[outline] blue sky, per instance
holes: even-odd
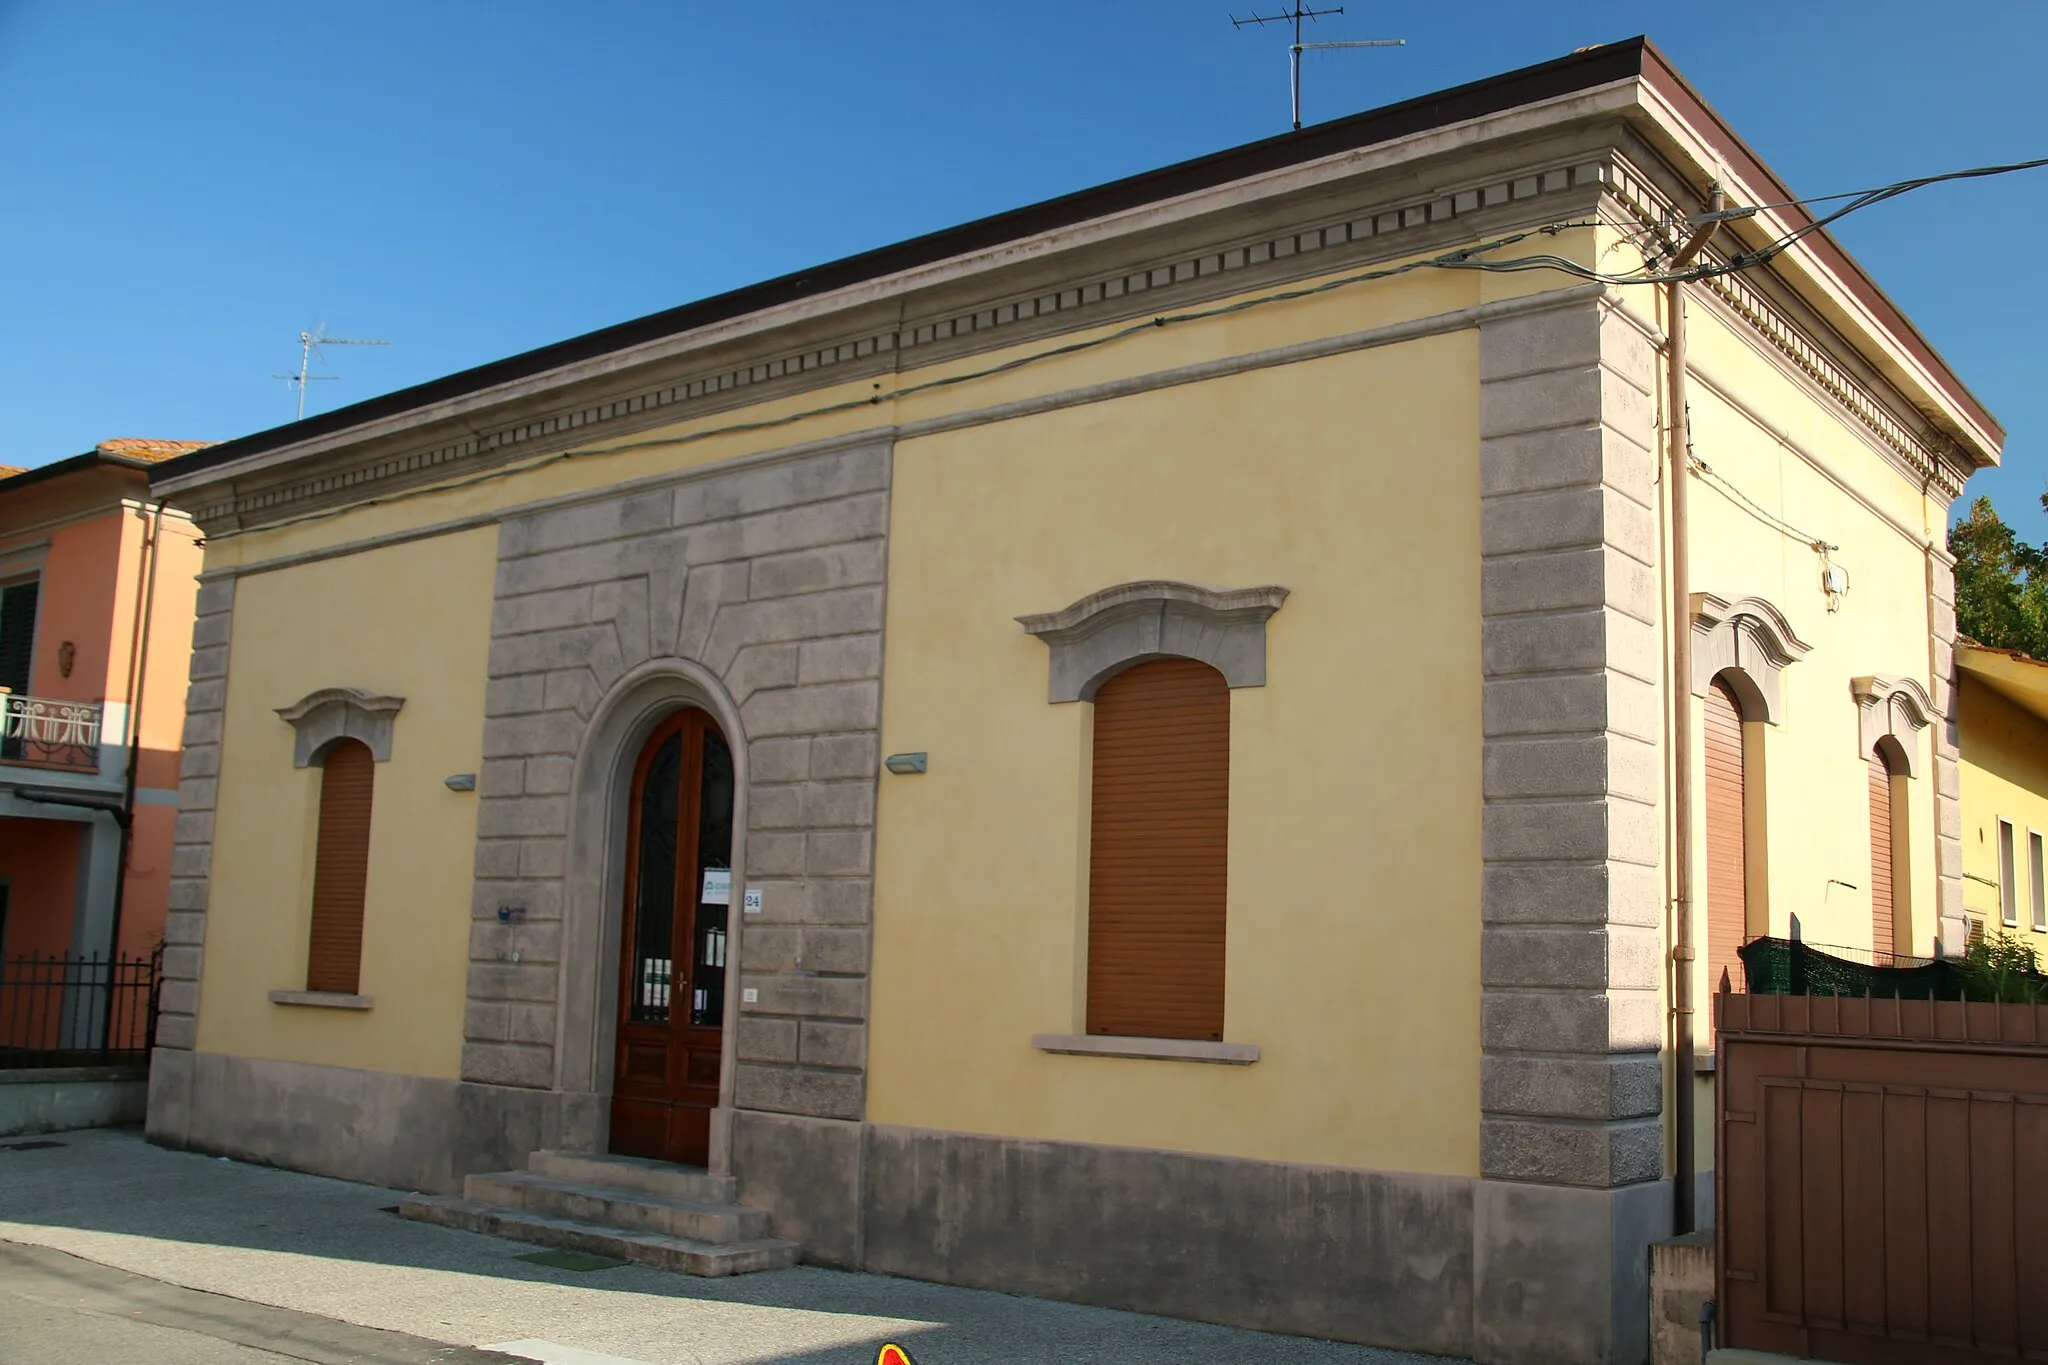
[[[392,338],[392,347],[335,349],[308,406],[318,411],[789,270],[1286,129],[1284,38],[1233,30],[1230,0],[1107,0],[657,3],[442,0],[300,4],[0,0],[0,463],[38,465],[115,435],[224,439],[290,419],[297,331],[323,321],[334,335]],[[1509,5],[1476,1],[1456,6],[1349,3],[1320,38],[1407,37],[1406,49],[1311,55],[1304,119],[1315,122],[1646,31],[1797,191],[1822,194],[1950,168],[2048,155],[2048,3],[1964,0],[1945,5],[1819,0],[1749,9],[1575,0]],[[2048,475],[2048,289],[2028,238],[2048,216],[2048,171],[1925,190],[1845,220],[1838,234],[2010,429],[2005,468],[1972,480],[2031,540],[2048,537],[2038,501]]]

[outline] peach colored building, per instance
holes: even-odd
[[[147,954],[160,942],[166,909],[185,701],[185,675],[200,558],[198,534],[188,518],[150,499],[147,471],[154,462],[199,448],[197,442],[121,439],[31,470],[0,468],[0,790],[0,961],[52,955]]]

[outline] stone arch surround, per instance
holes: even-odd
[[[680,658],[652,659],[627,672],[597,706],[572,774],[564,886],[555,1087],[565,1092],[593,1094],[593,1120],[603,1125],[613,1066],[624,891],[624,855],[632,770],[647,737],[663,719],[681,709],[700,708],[710,713],[731,746],[735,767],[733,866],[745,868],[747,801],[747,745],[739,711],[722,682],[699,664]],[[739,994],[728,992],[720,1109],[731,1108]],[[742,957],[743,916],[733,913],[730,929],[736,962]],[[591,1145],[603,1147],[605,1136],[601,1128]],[[714,1133],[725,1132],[725,1124],[714,1122]]]
[[[712,711],[734,747],[739,785],[734,892],[760,891],[761,913],[735,915],[738,980],[729,996],[726,1057],[712,1159],[724,1166],[733,1109],[856,1120],[864,1113],[868,959],[890,449],[880,444],[718,470],[508,520],[500,533],[481,774],[462,1080],[477,1085],[559,1093],[567,1144],[602,1146],[607,1089],[621,841],[614,836],[626,800],[619,768],[661,714],[691,703]]]

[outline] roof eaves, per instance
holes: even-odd
[[[84,453],[0,476],[0,495],[97,467],[110,466],[144,472],[160,467],[157,462],[95,449]]]
[[[1968,422],[1977,424],[1994,448],[2005,440],[2006,430],[1902,310],[1827,229],[1804,236],[1802,243],[1885,333],[1889,333]],[[1816,221],[1803,205],[1791,202],[1795,194],[1684,77],[1655,44],[1644,40],[1645,78],[1649,87],[1673,105],[1690,124],[1704,133],[1714,153],[1749,186],[1765,190],[1764,201],[1787,205],[1776,211],[1794,228],[1812,225]],[[1976,459],[1980,468],[1996,461]]]

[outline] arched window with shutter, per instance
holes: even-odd
[[[1895,785],[1902,775],[1896,770],[1883,742],[1870,748],[1867,762],[1872,863],[1871,878],[1872,950],[1880,956],[1898,951],[1896,895],[1904,880],[1899,874],[1899,841],[1895,830],[1899,803],[1895,799]]]
[[[1086,1026],[1089,1034],[1219,1041],[1223,1038],[1229,773],[1229,685],[1216,667],[1177,656],[1140,663],[1104,681],[1095,695],[1089,883]]]
[[[1724,970],[1739,990],[1744,973],[1737,950],[1747,939],[1749,850],[1746,832],[1749,777],[1745,753],[1743,709],[1726,677],[1716,677],[1706,690],[1704,712],[1705,841],[1707,920],[1707,959],[1709,990],[1718,990]]]
[[[360,740],[344,737],[327,748],[321,758],[320,801],[308,958],[307,991],[351,995],[358,993],[375,762],[370,748]]]

